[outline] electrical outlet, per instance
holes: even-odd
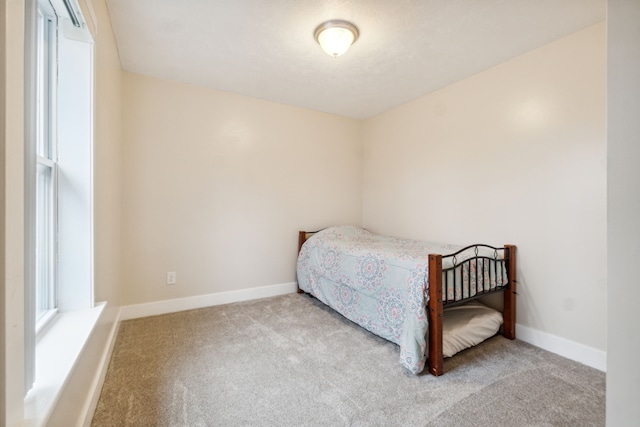
[[[176,284],[177,276],[176,277],[176,272],[167,272],[166,280],[166,284],[169,285],[171,285]]]

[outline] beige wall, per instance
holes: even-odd
[[[95,83],[94,104],[95,108],[94,139],[94,253],[95,260],[94,271],[95,301],[106,301],[115,306],[119,306],[121,301],[120,270],[122,190],[122,86],[123,74],[105,0],[91,0],[93,14],[98,21],[94,53],[95,69]]]
[[[519,271],[518,324],[601,350],[606,350],[606,184],[605,103],[605,26],[603,22],[371,119],[364,126],[363,226],[375,231],[395,235],[463,244],[486,242],[496,244],[514,243],[519,247]]]
[[[640,80],[637,73],[640,68],[640,3],[620,0],[608,0],[607,60],[608,110],[607,134],[608,140],[608,287],[609,305],[607,363],[607,426],[626,426],[637,425],[640,418],[640,366],[637,360],[640,349],[640,336],[638,332],[638,315],[637,302],[640,298],[640,279],[637,266],[640,253],[640,120]]]
[[[123,220],[123,262],[124,304],[133,304],[294,282],[298,230],[319,228],[338,223],[361,223],[361,125],[360,121],[203,88],[125,73],[124,83]],[[165,274],[170,271],[177,271],[177,285],[167,286]]]
[[[6,183],[5,168],[5,144],[6,136],[5,132],[6,112],[6,58],[5,54],[6,50],[6,27],[4,24],[0,29],[0,142],[0,182]],[[3,302],[6,296],[5,291],[5,212],[6,208],[5,199],[5,184],[0,184],[0,293]],[[6,308],[4,304],[0,304],[0,378],[6,378],[6,325],[6,321],[5,314]],[[0,420],[6,420],[6,381],[2,380],[0,384]],[[0,22],[6,22],[6,4],[4,0],[0,0]]]
[[[23,415],[24,379],[24,205],[24,143],[24,113],[24,96],[23,92],[24,78],[24,2],[17,0],[6,0],[1,3],[4,13],[2,28],[4,32],[5,97],[4,104],[4,136],[5,154],[3,166],[4,178],[1,182],[4,186],[5,198],[3,206],[5,221],[2,225],[5,234],[4,261],[5,268],[3,280],[2,311],[4,322],[3,344],[6,351],[4,358],[4,375],[2,379],[5,413],[0,425],[13,426],[21,425]]]

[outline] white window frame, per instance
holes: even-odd
[[[56,123],[57,103],[57,17],[49,2],[40,0],[37,6],[37,54],[36,65],[37,73],[36,95],[37,99],[36,116],[35,167],[31,170],[35,175],[35,264],[35,329],[37,335],[53,319],[57,311],[57,216],[58,182]],[[49,170],[42,174],[42,169]]]

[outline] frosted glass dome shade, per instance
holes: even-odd
[[[328,21],[318,26],[315,32],[315,38],[325,52],[330,56],[337,57],[345,53],[358,38],[358,29],[351,23],[344,21]]]

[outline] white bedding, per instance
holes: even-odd
[[[473,301],[466,304],[449,308],[445,308],[443,320],[443,357],[450,357],[463,350],[478,344],[497,333],[503,322],[503,317],[501,313],[476,301]]]

